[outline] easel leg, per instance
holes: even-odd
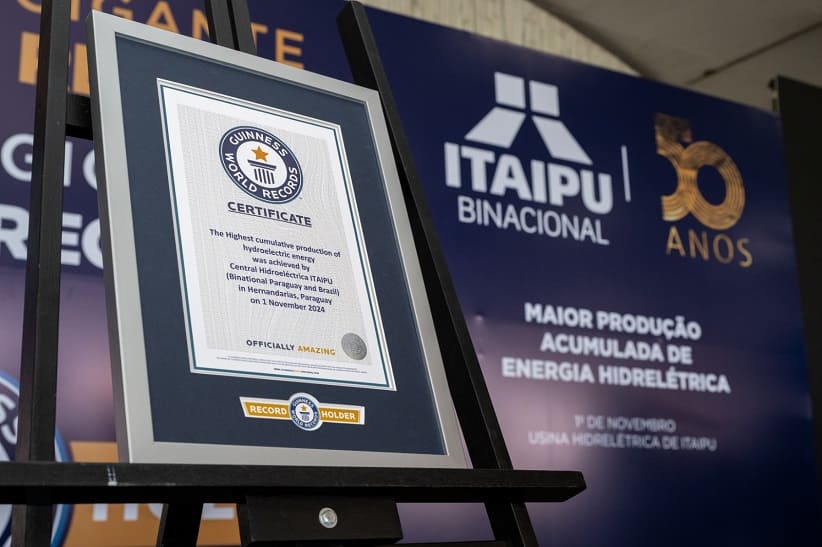
[[[53,515],[52,506],[34,505],[15,506],[12,523],[12,545],[23,547],[32,547],[49,546],[51,542],[52,516]]]
[[[380,94],[393,147],[404,195],[407,201],[411,224],[438,334],[447,333],[441,340],[440,346],[448,380],[472,463],[476,468],[511,469],[512,465],[475,351],[435,231],[422,186],[391,88],[365,8],[359,1],[349,1],[338,16],[338,26],[355,83],[377,90]],[[538,542],[524,504],[487,503],[486,508],[495,538],[508,540],[517,547],[528,547]]]
[[[70,0],[43,0],[41,13],[35,115],[32,172],[21,365],[19,422],[16,455],[16,461],[53,461],[56,408],[57,358],[60,288],[60,268],[64,163],[66,131],[66,107],[70,26]],[[50,505],[25,506],[15,506],[13,520],[13,546],[49,547],[53,509]]]
[[[202,504],[164,504],[156,546],[161,547],[196,547],[202,512],[203,508]]]
[[[245,504],[238,504],[241,545],[245,547],[265,547],[321,544],[325,546],[338,545],[391,544],[402,539],[402,531],[396,504],[393,500],[380,498],[317,497],[309,496],[268,497],[247,496]]]

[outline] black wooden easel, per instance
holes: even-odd
[[[584,479],[578,471],[514,471],[437,239],[397,109],[364,8],[357,2],[349,2],[337,21],[356,83],[380,92],[449,382],[474,469],[456,470],[310,467],[54,463],[54,456],[64,145],[66,136],[93,139],[88,98],[67,93],[70,16],[70,0],[43,0],[42,5],[23,335],[17,462],[0,464],[0,503],[16,503],[13,515],[13,546],[48,547],[50,540],[53,503],[127,502],[164,502],[157,546],[195,546],[203,502],[238,502],[242,542],[247,545],[371,545],[393,542],[401,538],[396,502],[485,502],[496,541],[460,544],[502,547],[537,545],[524,502],[562,502],[585,489]],[[212,42],[255,55],[246,0],[205,0]],[[334,508],[339,524],[326,528],[317,518],[322,507]]]

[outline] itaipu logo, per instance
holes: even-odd
[[[18,429],[18,409],[19,389],[16,380],[0,372],[0,461],[10,461],[14,460]],[[53,522],[51,546],[61,545],[65,536],[70,516],[70,506],[59,505],[56,510]],[[0,505],[0,547],[11,547],[11,521],[12,505]],[[55,441],[55,452],[57,461],[68,461],[69,457],[65,447],[58,435]]]
[[[671,163],[676,175],[676,185],[673,193],[661,197],[662,219],[673,223],[684,219],[690,215],[709,230],[679,229],[675,223],[670,226],[666,246],[666,254],[707,261],[712,260],[725,264],[736,262],[743,268],[751,267],[753,257],[749,249],[750,240],[746,238],[733,238],[725,232],[735,226],[743,214],[746,198],[742,175],[736,164],[728,153],[715,143],[704,140],[694,142],[689,120],[659,113],[655,117],[655,136],[657,152]],[[718,203],[712,203],[705,198],[698,184],[699,173],[702,168],[712,168],[718,173],[724,185],[724,199]]]
[[[301,429],[308,431],[313,431],[318,429],[322,424],[320,412],[320,404],[314,397],[306,393],[296,393],[290,397],[288,404],[289,412],[292,422]]]
[[[510,149],[529,117],[536,128],[548,152],[553,158],[585,165],[593,165],[591,159],[564,123],[560,120],[559,95],[558,87],[550,84],[533,80],[529,81],[517,76],[496,72],[495,77],[495,94],[496,104],[466,135],[466,140],[503,148]],[[528,91],[526,95],[526,82]]]
[[[226,173],[236,186],[251,196],[267,203],[282,204],[292,201],[300,194],[303,186],[303,176],[301,166],[291,149],[278,138],[269,132],[255,127],[243,126],[233,128],[224,134],[220,143],[220,153],[221,161]]]
[[[493,80],[495,103],[464,136],[465,143],[444,142],[446,186],[462,191],[457,198],[458,220],[463,223],[603,245],[608,245],[601,217],[610,213],[614,206],[614,186],[611,174],[599,170],[589,154],[560,117],[559,87],[551,84],[495,71]],[[538,135],[545,152],[535,157],[524,157],[517,144]],[[631,202],[626,146],[621,151],[625,202]],[[487,199],[476,194],[496,195],[501,199]],[[563,211],[569,206],[581,215]],[[513,197],[527,205],[510,202]]]

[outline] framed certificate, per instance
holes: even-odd
[[[453,403],[449,392],[379,99],[374,91],[94,11],[88,23],[95,141],[120,458],[135,462],[397,466],[430,467],[465,466]]]

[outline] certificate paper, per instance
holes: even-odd
[[[340,127],[334,124],[158,78],[158,82],[181,281],[191,372],[395,390],[395,385],[350,176]]]

